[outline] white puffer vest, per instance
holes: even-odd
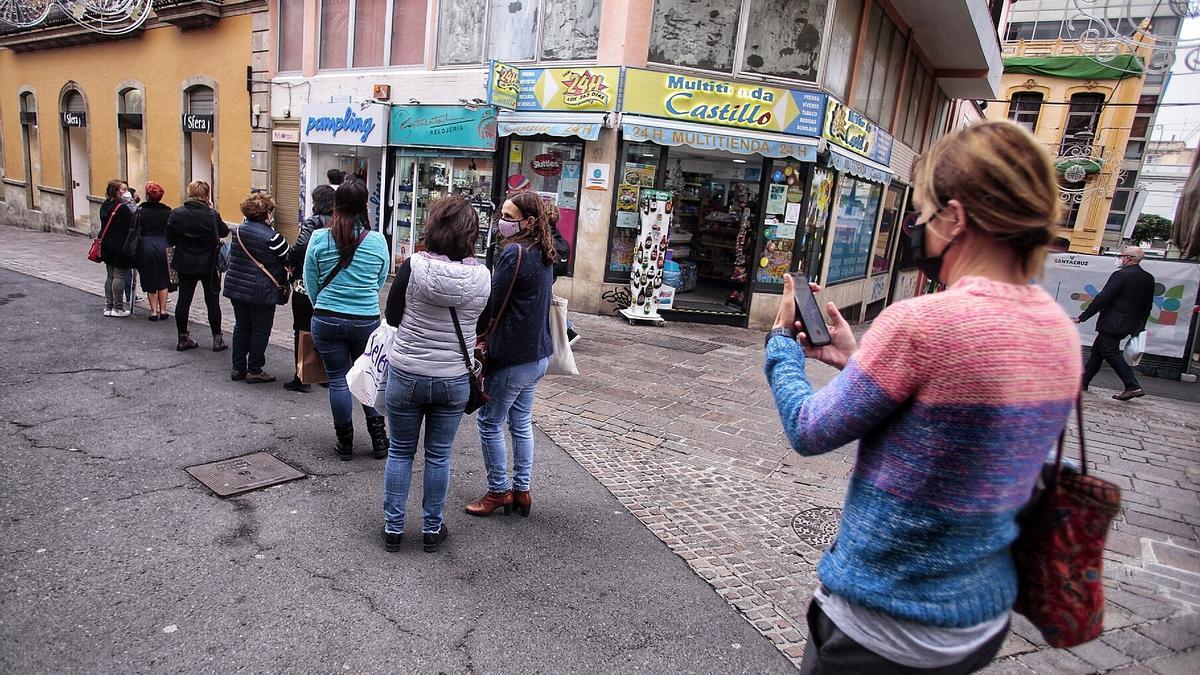
[[[407,373],[432,377],[454,377],[466,374],[466,370],[449,308],[455,306],[467,345],[468,354],[474,351],[477,320],[485,307],[491,291],[490,271],[483,265],[447,261],[418,254],[411,257],[411,276],[406,290],[404,312],[389,353],[389,364]]]

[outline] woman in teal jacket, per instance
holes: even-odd
[[[349,181],[338,187],[334,200],[334,211],[329,227],[315,231],[310,239],[304,261],[304,285],[313,306],[311,333],[329,378],[330,403],[337,440],[336,451],[341,460],[351,459],[353,443],[353,400],[346,383],[346,375],[353,363],[364,351],[371,334],[380,324],[379,293],[386,281],[389,270],[389,254],[385,237],[366,228],[368,191],[363,181]],[[389,444],[383,414],[370,407],[363,405],[375,459],[386,458]]]

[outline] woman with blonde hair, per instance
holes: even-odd
[[[228,348],[223,338],[221,324],[222,319],[219,299],[221,276],[218,266],[217,248],[230,231],[218,212],[212,208],[210,186],[206,181],[196,180],[187,185],[187,198],[181,206],[174,209],[168,218],[166,232],[168,245],[174,247],[173,262],[179,281],[179,293],[176,306],[177,352],[196,348],[198,344],[191,338],[188,326],[190,307],[197,284],[201,286],[213,339],[212,350],[217,353]]]
[[[914,201],[919,213],[911,245],[920,270],[949,288],[895,304],[879,315],[859,345],[833,303],[827,304],[832,344],[811,349],[794,312],[791,276],[787,277],[774,328],[766,335],[766,373],[788,439],[798,453],[811,457],[860,440],[837,537],[818,565],[820,583],[808,612],[810,637],[801,672],[970,672],[989,664],[1004,641],[1018,585],[1010,548],[1018,533],[1017,512],[1028,502],[1044,460],[1064,429],[1079,390],[1081,365],[1079,341],[1071,320],[1044,290],[1028,282],[1040,269],[1060,215],[1055,176],[1047,151],[1027,132],[1010,122],[983,122],[939,140],[916,167]],[[804,371],[807,357],[842,370],[827,386],[815,392]]]

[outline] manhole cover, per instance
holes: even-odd
[[[818,550],[823,550],[832,544],[836,537],[841,513],[840,509],[824,507],[818,507],[798,512],[792,520],[792,528],[801,540]]]
[[[724,337],[718,338],[723,344],[720,346],[732,346],[745,348],[758,346],[761,342],[753,342],[739,339]]]
[[[191,476],[208,487],[218,496],[225,497],[305,477],[304,473],[283,462],[267,452],[259,452],[243,456],[185,468]]]
[[[703,354],[718,349],[721,345],[675,336],[648,333],[637,337],[641,342],[660,347],[695,354]]]

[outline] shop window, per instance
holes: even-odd
[[[474,65],[493,59],[516,62],[577,60],[595,59],[598,42],[601,0],[443,0],[439,7],[437,63],[442,66]]]
[[[893,237],[903,202],[904,189],[896,186],[888,186],[883,213],[880,221],[879,234],[877,238],[872,258],[871,271],[872,276],[888,273],[890,265],[890,254]]]
[[[779,292],[782,288],[785,273],[796,271],[796,265],[801,265],[812,243],[813,233],[801,223],[806,191],[806,171],[804,165],[797,161],[780,159],[771,161],[769,181],[765,198],[759,201],[763,204],[764,218],[762,229],[764,241],[756,264],[755,282],[757,288]]]
[[[568,261],[568,270],[573,271],[575,254],[583,154],[583,143],[564,140],[548,141],[512,138],[508,144],[507,184],[508,190],[525,189],[536,191],[546,202],[555,206],[560,216],[556,228],[570,246],[571,256]]]
[[[783,3],[770,0],[656,0],[650,39],[649,60],[655,63],[735,74],[744,73],[815,82],[828,5],[827,0],[801,0]],[[735,63],[735,54],[743,54],[741,63]],[[743,15],[747,23],[741,25]]]
[[[1039,92],[1017,92],[1012,95],[1009,106],[1008,119],[1032,133],[1035,132],[1044,96]]]
[[[136,187],[140,190],[146,180],[146,150],[143,124],[144,104],[144,91],[138,88],[130,88],[122,91],[118,96],[118,131],[120,170],[130,185]]]
[[[1096,129],[1096,124],[1103,108],[1104,100],[1103,94],[1095,93],[1075,93],[1070,99],[1067,119],[1065,125],[1060,154],[1066,152],[1073,146],[1085,144],[1091,142],[1080,138],[1076,138],[1077,134],[1086,133],[1094,133]]]
[[[807,206],[804,217],[805,242],[801,248],[801,257],[796,271],[804,275],[812,282],[821,283],[821,275],[825,243],[825,238],[832,209],[835,173],[827,168],[815,167],[812,172]]]
[[[826,61],[824,79],[826,89],[841,99],[846,99],[860,25],[863,5],[863,0],[839,0],[835,5],[829,45],[826,54]]]
[[[876,221],[882,195],[882,185],[843,176],[838,192],[839,196],[830,255],[827,285],[863,278],[867,273]]]
[[[280,72],[300,71],[303,66],[302,62],[304,26],[304,0],[279,0],[279,25],[276,33],[277,43],[277,67]]]
[[[915,56],[909,60],[908,73],[909,88],[896,129],[902,141],[918,150],[919,143],[924,133],[930,108],[934,79]]]
[[[620,182],[616,191],[616,197],[614,225],[610,242],[609,258],[606,267],[606,280],[618,282],[628,281],[637,237],[640,227],[638,210],[640,188],[654,188],[658,183],[662,152],[661,147],[650,143],[625,143],[623,147],[623,161],[617,178]]]

